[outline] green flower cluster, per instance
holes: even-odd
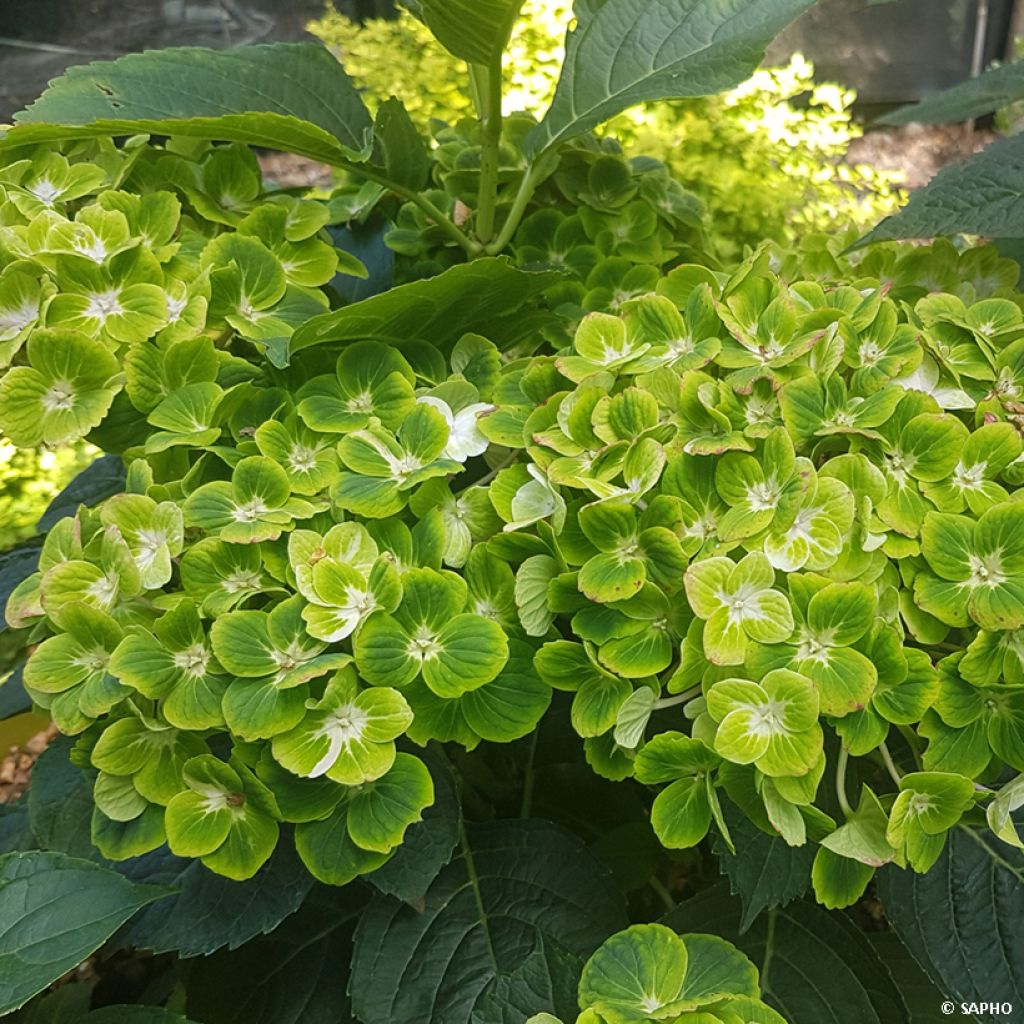
[[[839,242],[811,236],[798,251],[762,247],[730,273],[687,262],[669,222],[642,211],[672,206],[672,185],[597,148],[572,151],[554,177],[579,212],[539,211],[522,226],[517,254],[524,265],[562,266],[531,337],[512,346],[469,332],[452,344],[360,340],[287,352],[292,329],[328,307],[327,283],[358,263],[325,240],[326,205],[263,192],[246,149],[138,141],[118,151],[101,142],[32,152],[4,169],[2,301],[24,321],[6,343],[0,427],[20,445],[92,437],[127,460],[126,491],[59,523],[46,538],[38,569],[11,597],[6,615],[38,645],[25,670],[25,687],[65,733],[79,736],[76,758],[94,778],[93,840],[107,858],[130,858],[162,845],[239,880],[257,872],[286,830],[315,877],[339,885],[383,865],[434,798],[431,774],[408,745],[506,743],[531,734],[553,701],[564,708],[595,772],[650,788],[652,825],[666,848],[693,847],[714,825],[730,843],[722,799],[789,844],[820,843],[814,878],[820,900],[837,907],[859,898],[876,867],[889,861],[927,870],[955,822],[987,808],[991,827],[1011,842],[1020,783],[999,788],[1005,768],[1024,773],[1024,482],[1019,398],[1024,382],[1024,316],[1015,265],[987,249],[878,247],[848,259]],[[889,767],[893,786],[864,787],[854,809],[844,789],[850,756]],[[838,792],[843,822],[822,808],[825,776]]]
[[[15,446],[54,445],[84,437],[113,411],[123,418],[117,432],[128,441],[143,423],[160,428],[146,451],[153,455],[208,438],[213,418],[244,402],[251,367],[216,341],[236,335],[270,349],[300,324],[329,308],[322,288],[339,270],[339,251],[320,235],[331,214],[324,204],[283,194],[265,195],[258,163],[247,147],[184,142],[156,149],[140,138],[119,149],[108,140],[81,143],[65,153],[54,147],[37,147],[0,168],[0,367],[12,366],[0,388],[0,429]],[[346,253],[341,270],[365,274],[361,265]]]
[[[745,955],[729,943],[713,935],[699,934],[680,935],[661,924],[635,925],[615,935],[602,944],[584,966],[577,993],[581,1012],[575,1024],[643,1024],[648,1021],[691,1021],[703,1024],[785,1024],[784,1018],[760,999],[759,971]],[[547,1013],[531,1017],[527,1024],[562,1024],[558,1019]]]

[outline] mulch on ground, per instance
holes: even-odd
[[[53,725],[33,736],[24,745],[11,747],[0,763],[0,804],[12,803],[28,788],[31,771],[34,762],[58,733]]]

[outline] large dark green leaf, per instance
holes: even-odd
[[[381,867],[368,876],[368,881],[382,892],[412,903],[420,902],[439,872],[451,859],[453,851],[458,842],[461,823],[461,809],[454,780],[445,763],[431,751],[425,749],[417,755],[427,764],[433,780],[435,795],[434,803],[423,812],[422,820],[411,826],[396,853]]]
[[[94,1011],[81,1020],[80,1024],[197,1024],[181,1015],[160,1007],[131,1005],[110,1006]]]
[[[1015,136],[995,143],[966,162],[944,168],[925,187],[914,192],[909,201],[900,211],[884,220],[856,245],[861,246],[877,241],[952,235],[960,233],[1012,238],[1024,237],[1024,136]]]
[[[723,808],[735,848],[734,854],[720,836],[714,846],[722,871],[729,876],[731,893],[739,896],[744,907],[739,926],[745,932],[762,911],[784,905],[800,897],[810,888],[812,867],[816,848],[809,844],[802,847],[791,847],[779,836],[769,836],[758,828],[730,803],[726,802]]]
[[[776,908],[759,918],[747,932],[740,934],[741,905],[722,884],[681,904],[662,921],[680,932],[708,932],[720,935],[740,947],[760,968],[763,997],[792,1024],[908,1024],[907,1011],[891,976],[866,935],[843,913],[830,912],[810,901],[796,901],[783,908]]]
[[[284,837],[271,858],[254,877],[244,882],[236,882],[211,872],[199,862],[175,858],[165,848],[117,866],[128,878],[175,887],[175,894],[144,909],[117,937],[123,944],[160,952],[173,951],[184,957],[204,956],[225,947],[235,949],[257,936],[270,932],[299,908],[313,884],[313,880],[300,861],[289,838]]]
[[[74,478],[50,503],[37,524],[37,531],[47,532],[61,519],[67,516],[74,515],[80,505],[92,506],[109,497],[122,491],[125,485],[126,472],[123,460],[118,455],[104,455],[97,459]]]
[[[484,330],[493,319],[511,314],[559,278],[557,274],[528,272],[517,269],[503,258],[487,258],[456,266],[435,277],[399,286],[384,293],[313,319],[298,329],[291,340],[291,353],[325,342],[370,339],[403,342],[416,338],[426,339],[439,346],[470,331]]]
[[[366,888],[359,885],[340,888],[316,887],[300,910],[268,936],[257,938],[233,952],[223,952],[198,960],[188,976],[188,1011],[207,1024],[346,1024],[352,1020],[347,985],[355,918],[365,904]]]
[[[394,252],[384,243],[384,235],[389,226],[380,217],[376,216],[365,224],[356,222],[346,225],[331,226],[327,228],[335,245],[359,259],[367,269],[368,277],[364,279],[349,275],[337,273],[328,286],[330,292],[342,303],[348,304],[363,300],[383,292],[391,287],[393,279]]]
[[[164,894],[161,889],[133,884],[122,876],[92,863],[49,852],[10,853],[0,858],[0,1014],[17,1008],[101,946],[111,934],[140,908]]]
[[[1024,96],[1024,61],[989,69],[977,77],[931,95],[918,103],[904,106],[880,118],[878,124],[899,125],[910,123],[936,123],[964,121],[988,114]]]
[[[35,103],[15,116],[16,126],[3,138],[3,148],[47,140],[149,132],[246,143],[295,153],[331,164],[367,159],[372,133],[372,121],[356,89],[335,58],[324,48],[311,42],[248,46],[222,51],[199,48],[171,48],[124,56],[116,60],[71,67],[63,77],[56,79]]]
[[[470,63],[488,64],[500,59],[524,0],[419,0],[419,13],[437,39],[454,55]]]
[[[68,758],[75,741],[67,737],[58,737],[43,752],[34,765],[27,800],[31,830],[35,839],[42,849],[56,851],[70,856],[100,862],[104,860],[91,843],[91,819],[94,803],[89,782],[78,768]]]
[[[22,714],[30,710],[32,706],[32,701],[25,690],[23,683],[23,664],[16,667],[5,680],[0,674],[0,721]]]
[[[435,1024],[497,1024],[505,1019],[501,1004],[514,1007],[518,1021],[540,1011],[573,1012],[574,984],[583,960],[608,935],[626,925],[624,904],[608,875],[577,838],[540,821],[509,821],[468,826],[459,855],[441,872],[426,894],[422,912],[387,895],[375,897],[357,927],[351,986],[354,1014],[365,1024],[429,1021]]]
[[[30,828],[26,801],[20,797],[15,803],[0,804],[0,854],[34,849],[37,845]]]
[[[940,1007],[947,997],[937,988],[893,930],[870,934],[869,938],[876,951],[885,964],[907,1008],[909,1024],[934,1024],[936,1007]]]
[[[816,0],[644,0],[606,0],[600,6],[589,4],[587,14],[567,37],[566,58],[551,107],[527,140],[528,153],[537,154],[553,145],[589,131],[629,107],[652,100],[674,97],[710,95],[732,87],[744,80],[762,59],[766,46],[783,27],[812,5]]]
[[[1024,1007],[1024,854],[986,832],[958,827],[951,832],[947,846],[934,867],[925,876],[888,866],[880,875],[879,895],[893,928],[947,997],[958,1002],[1011,1002],[1015,1008]],[[1006,1017],[977,1015],[982,1024],[995,1024]]]

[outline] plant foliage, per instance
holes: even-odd
[[[65,736],[40,759],[29,795],[1,817],[0,900],[0,1011],[15,1010],[102,943],[212,959],[148,986],[137,1020],[266,1021],[483,1024],[576,1018],[582,1024],[799,1024],[910,1021],[905,984],[921,985],[909,956],[887,962],[842,909],[859,903],[879,870],[894,926],[927,971],[958,997],[973,997],[973,978],[904,907],[967,847],[995,881],[1019,876],[1024,736],[1024,463],[1019,398],[1024,381],[1024,308],[1017,265],[988,248],[882,246],[846,257],[853,233],[759,246],[728,266],[708,256],[700,203],[657,161],[630,159],[588,130],[632,102],[711,92],[749,73],[769,35],[807,3],[657,0],[623,33],[624,2],[579,3],[566,76],[544,118],[502,116],[501,55],[517,6],[423,3],[422,15],[449,51],[470,61],[478,122],[457,125],[431,150],[397,100],[372,118],[334,60],[306,47],[171,51],[89,66],[54,84],[0,142],[0,301],[18,327],[4,343],[0,429],[19,448],[86,440],[113,456],[60,500],[39,549],[12,558],[5,619],[32,651],[21,673],[24,691]],[[325,200],[265,188],[251,143],[327,158],[353,178]],[[347,303],[344,280],[370,273],[343,242],[375,230],[399,257],[395,286]],[[705,883],[701,845],[711,836],[735,897]],[[102,1000],[48,993],[20,1018]],[[956,923],[963,895],[951,881],[940,898]],[[1014,907],[995,898],[984,919],[999,929]],[[799,988],[803,960],[821,982]]]
[[[730,259],[767,238],[788,244],[810,231],[829,231],[838,222],[868,226],[897,207],[900,198],[890,175],[866,166],[850,166],[843,157],[859,130],[850,113],[855,94],[834,84],[815,82],[813,67],[797,55],[785,67],[758,70],[739,87],[710,97],[656,101],[624,112],[599,131],[619,141],[629,156],[662,159],[681,183],[703,201],[709,211],[709,229],[715,250]],[[426,26],[406,11],[396,20],[376,20],[358,24],[332,10],[308,27],[336,53],[361,86],[371,107],[378,107],[391,96],[400,96],[413,121],[427,132],[440,121],[451,129],[471,113],[472,101],[458,86],[468,70],[432,38]],[[571,13],[567,0],[543,3],[527,0],[503,60],[505,113],[537,110],[551,101],[564,53],[563,38]]]

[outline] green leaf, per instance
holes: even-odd
[[[171,48],[128,55],[117,60],[71,67],[63,77],[56,79],[36,102],[16,116],[16,125],[0,141],[3,148],[53,140],[151,133],[236,142],[286,151],[334,165],[367,158],[372,123],[362,100],[338,61],[324,47],[309,43],[279,43],[219,51],[197,48]]]
[[[173,951],[184,957],[203,957],[224,947],[235,948],[260,935],[271,932],[286,918],[297,910],[315,883],[300,861],[290,841],[280,843],[269,861],[249,881],[237,882],[212,872],[201,863],[175,857],[165,848],[119,865],[117,869],[131,880],[163,885],[175,889],[175,893],[143,909],[121,933],[121,939],[126,945],[159,953]]]
[[[140,908],[164,895],[163,889],[134,885],[117,873],[85,861],[50,852],[11,853],[0,858],[0,972],[0,1014],[17,1008],[88,956]]]
[[[889,866],[879,874],[879,896],[894,930],[947,999],[966,1002],[1007,1001],[1015,1006],[1024,1005],[1024,965],[1014,951],[1020,948],[1024,924],[1024,854],[973,828],[953,828],[945,848],[932,869],[923,875]],[[999,1016],[987,1012],[976,1016],[984,1024],[997,1024]]]
[[[196,1024],[198,1023],[162,1007],[133,1005],[111,1005],[89,1013],[80,1024]]]
[[[718,886],[682,903],[662,921],[680,932],[711,932],[734,944],[761,968],[760,984],[763,1000],[780,1012],[789,1024],[905,1024],[906,1018],[901,997],[883,962],[865,934],[846,915],[830,913],[812,902],[798,901],[772,911],[740,936],[738,926],[740,914],[738,902],[728,896],[724,886]]]
[[[178,951],[184,957],[205,955],[225,946],[235,947],[258,935],[270,931],[299,907],[313,883],[290,843],[280,843],[270,861],[248,882],[236,883],[211,872],[200,863],[176,858],[165,847],[141,857],[115,864],[105,864],[136,883],[159,886],[176,891],[139,911],[121,934],[125,944],[158,952]],[[41,843],[68,855],[102,860],[89,839],[93,800],[89,781],[67,758],[73,741],[58,737],[37,761],[29,794],[33,830]]]
[[[451,54],[469,63],[488,65],[500,60],[524,0],[420,0],[419,5],[423,19],[434,35]]]
[[[994,112],[1024,97],[1024,62],[1017,61],[988,69],[976,77],[927,96],[918,103],[906,105],[879,118],[877,124],[898,125],[912,123],[930,124],[967,121]]]
[[[33,836],[42,848],[59,852],[74,857],[93,860],[101,859],[91,840],[91,819],[93,804],[92,789],[84,774],[70,762],[69,755],[74,741],[66,737],[57,737],[40,756],[33,767],[33,775],[27,798]]]
[[[790,847],[780,836],[767,834],[755,825],[729,802],[724,802],[723,811],[735,848],[731,850],[723,838],[716,839],[714,849],[722,870],[729,878],[731,892],[742,900],[742,911],[738,925],[740,932],[746,932],[763,911],[787,905],[807,892],[811,884],[811,871],[814,854],[814,846]]]
[[[419,191],[427,185],[431,167],[430,156],[425,143],[402,102],[394,96],[381,104],[377,112],[374,125],[375,150],[373,159],[381,164],[389,180],[414,191]]]
[[[422,819],[407,830],[403,843],[389,860],[368,877],[368,881],[382,892],[410,903],[421,901],[434,879],[451,858],[459,839],[462,815],[454,777],[444,761],[429,749],[419,751],[418,756],[428,767],[433,781],[435,797],[433,804],[423,811]]]
[[[345,965],[350,961],[355,920],[366,900],[363,893],[353,888],[331,890],[318,887],[307,899],[300,910],[281,924],[272,934],[254,939],[238,949],[192,960],[187,978],[187,1011],[206,1024],[339,1024],[352,1020]]]
[[[0,681],[0,722],[19,715],[31,710],[33,701],[25,690],[23,683],[23,673],[24,663],[16,667],[12,672]]]
[[[380,778],[362,786],[352,795],[348,809],[348,827],[350,838],[363,849],[381,853],[389,853],[402,843],[407,829],[422,818],[422,811],[434,802],[434,790],[431,775],[422,760],[410,754],[398,753],[392,767]]]
[[[573,1005],[551,1005],[541,992],[566,968],[565,957],[578,958],[575,969],[607,936],[625,925],[623,905],[609,878],[579,841],[549,824],[526,820],[468,826],[462,850],[429,887],[421,912],[389,897],[377,896],[366,910],[357,930],[350,986],[355,1014],[365,1024],[385,1024],[428,1017],[452,1024],[469,1024],[495,993],[518,1010],[517,1020],[550,1008],[567,1016]],[[420,969],[424,949],[437,967],[429,972]]]
[[[924,187],[913,192],[909,202],[897,213],[887,218],[856,244],[863,246],[877,241],[965,234],[1013,238],[1024,237],[1024,186],[1021,179],[1021,167],[1024,160],[1024,137],[1018,135],[998,141],[964,163],[951,165],[943,169]]]
[[[444,348],[467,332],[486,331],[497,318],[511,315],[558,279],[558,274],[525,272],[514,267],[504,258],[487,258],[456,266],[435,277],[399,286],[384,293],[314,318],[297,330],[291,340],[290,352],[295,353],[310,346],[332,341],[358,341],[370,338],[399,343],[415,338],[429,339],[436,346]]]
[[[639,8],[633,0],[605,0],[567,36],[565,60],[551,107],[527,139],[527,154],[534,155],[594,128],[631,106],[658,99],[708,95],[727,90],[743,81],[760,62],[766,46],[782,28],[809,7],[814,0],[751,0],[708,3],[704,0],[649,0]]]
[[[680,1012],[731,997],[755,997],[759,994],[756,968],[737,950],[721,939],[705,935],[680,936],[662,924],[633,925],[608,939],[589,960],[582,974],[579,990],[579,1001],[582,1008],[595,1010],[610,1024],[639,1024],[643,1021],[673,1017]]]

